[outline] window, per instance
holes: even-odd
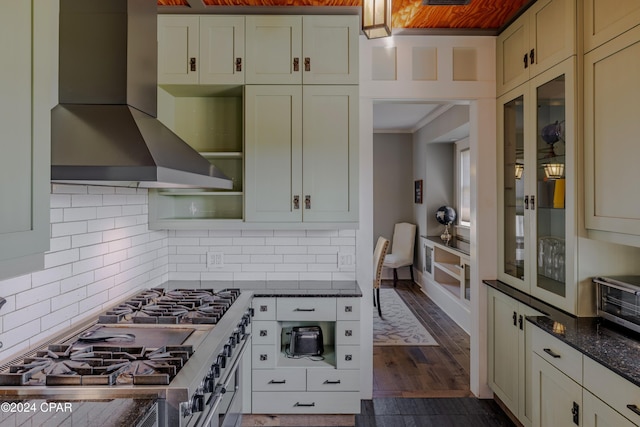
[[[457,177],[456,182],[458,221],[459,226],[470,227],[471,211],[470,158],[470,149],[468,145],[468,139],[465,139],[456,144],[457,147],[456,152],[456,163]]]

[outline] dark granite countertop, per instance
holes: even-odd
[[[362,297],[362,291],[356,281],[167,281],[162,287],[169,289],[186,288],[211,289],[237,288],[243,291],[252,291],[254,297]]]
[[[485,280],[484,283],[533,308],[545,314],[545,316],[530,316],[526,319],[536,326],[547,332],[636,385],[640,387],[640,334],[627,330],[598,317],[576,317],[561,311],[543,302],[521,292],[501,282]]]

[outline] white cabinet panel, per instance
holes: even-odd
[[[636,26],[640,23],[640,3],[636,0],[616,0],[615,7],[611,7],[612,3],[608,0],[584,0],[584,51],[588,52],[611,39]]]

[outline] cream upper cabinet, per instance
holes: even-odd
[[[358,67],[358,45],[359,25],[358,16],[265,16],[254,15],[246,17],[246,27],[247,65],[246,80],[247,84],[357,84],[359,76]]]
[[[636,161],[640,156],[640,146],[636,142],[640,133],[640,123],[637,114],[639,108],[640,78],[640,25],[586,54],[584,58],[584,131],[585,153],[585,223],[591,237],[640,247],[640,201],[632,189],[640,180],[640,171]]]
[[[532,325],[525,320],[525,316],[540,315],[537,311],[494,289],[488,289],[489,302],[488,307],[488,334],[489,386],[500,399],[525,427],[530,427],[532,422],[531,375],[531,331]]]
[[[575,58],[570,58],[498,99],[498,122],[499,160],[503,166],[498,178],[499,192],[499,263],[498,278],[521,290],[564,310],[573,313],[577,312],[576,267],[577,216],[575,199],[576,187],[575,107],[576,103]]]
[[[358,216],[357,202],[358,198],[357,172],[358,146],[358,86],[269,86],[247,85],[245,99],[245,221],[250,222],[357,222]]]
[[[0,55],[3,59],[3,64],[0,68],[0,120],[2,156],[0,156],[0,194],[2,201],[0,212],[0,279],[35,271],[44,268],[44,253],[49,247],[50,140],[50,110],[58,100],[52,99],[50,70],[54,69],[57,60],[52,52],[57,52],[53,40],[57,40],[57,17],[48,2],[19,1],[15,2],[4,2],[0,8]]]
[[[588,52],[609,40],[640,24],[640,2],[636,0],[616,0],[614,4],[609,0],[584,0],[584,51]]]
[[[244,84],[244,62],[245,36],[243,16],[212,16],[158,15],[158,84]]]
[[[515,88],[541,72],[560,62],[576,53],[575,33],[576,27],[576,0],[538,0],[529,9],[497,37],[497,93],[501,95]]]

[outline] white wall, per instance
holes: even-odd
[[[376,133],[373,140],[374,170],[374,224],[373,235],[375,240],[379,235],[391,240],[395,223],[406,221],[413,222],[414,186],[413,172],[411,167],[413,155],[412,150],[412,134],[388,134]]]
[[[46,253],[44,270],[0,282],[0,295],[8,301],[0,311],[0,340],[3,344],[0,354],[0,361],[20,352],[42,340],[107,308],[114,302],[143,288],[157,286],[168,279],[168,239],[165,231],[149,231],[147,220],[147,190],[124,188],[53,184],[51,192],[51,250]]]

